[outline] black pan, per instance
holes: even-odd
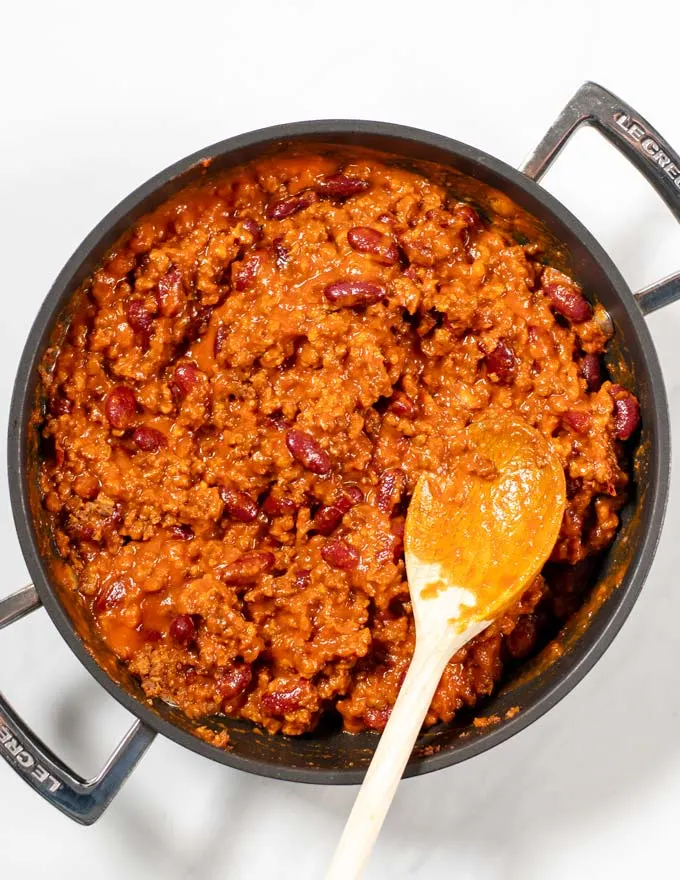
[[[585,613],[566,628],[563,655],[516,676],[479,711],[501,720],[487,726],[474,726],[471,716],[460,716],[450,725],[441,725],[422,734],[407,769],[407,775],[422,774],[460,762],[502,742],[537,719],[567,694],[603,654],[629,613],[651,568],[667,501],[670,447],[667,401],[659,364],[643,315],[680,297],[680,275],[633,294],[603,249],[571,213],[536,183],[574,130],[582,124],[593,124],[638,167],[680,221],[680,161],[653,128],[626,104],[597,85],[587,83],[576,94],[520,172],[472,147],[436,134],[396,125],[363,121],[317,121],[278,126],[235,137],[190,156],[155,176],[114,208],[77,249],[56,280],[36,318],[20,362],[11,405],[8,451],[10,496],[19,539],[34,584],[0,603],[0,629],[42,605],[88,672],[138,719],[102,773],[91,782],[80,779],[48,750],[0,694],[0,753],[35,790],[74,820],[89,825],[104,811],[157,733],[215,761],[253,773],[293,781],[328,784],[360,783],[376,745],[376,734],[350,735],[334,731],[296,738],[256,736],[244,722],[204,720],[206,724],[224,723],[231,736],[231,750],[220,750],[194,735],[196,725],[167,704],[148,702],[137,684],[99,642],[84,615],[70,605],[51,573],[51,555],[40,522],[36,500],[36,429],[29,421],[39,390],[38,365],[74,291],[101,261],[106,251],[137,219],[204,172],[201,160],[212,159],[211,169],[224,169],[247,161],[284,141],[358,146],[395,154],[409,162],[429,161],[461,171],[485,185],[499,189],[540,222],[569,252],[572,273],[588,292],[595,293],[614,321],[615,337],[608,365],[615,379],[619,373],[640,398],[643,428],[635,463],[637,489],[623,516],[623,525],[599,572],[585,623]]]

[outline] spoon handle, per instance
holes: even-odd
[[[388,722],[385,728],[334,855],[326,880],[354,880],[359,877],[371,853],[381,828],[446,665],[456,648],[446,639],[447,644],[433,645],[421,640],[422,648],[416,647],[413,658]]]

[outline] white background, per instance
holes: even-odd
[[[613,0],[444,2],[281,2],[146,3],[136,0],[30,3],[25,0],[4,8],[0,60],[0,259],[2,284],[0,330],[0,429],[3,434],[19,354],[38,306],[62,264],[95,223],[127,193],[165,165],[212,142],[264,125],[307,118],[346,117],[389,120],[442,132],[517,164],[522,160],[581,81],[593,78],[623,96],[680,148],[678,29],[670,9]],[[677,830],[680,813],[680,584],[678,445],[675,474],[665,529],[654,567],[632,616],[610,650],[580,686],[547,716],[515,739],[468,763],[402,784],[367,875],[369,879],[447,877],[475,880],[564,880],[568,878],[677,876]],[[0,875],[4,878],[147,880],[151,878],[320,878],[354,797],[353,789],[305,786],[257,779],[209,762],[159,739],[99,825],[82,830],[48,807],[0,762]],[[80,667],[42,611],[0,636],[0,686],[50,744],[83,774],[94,774],[131,720]],[[680,267],[680,231],[650,189],[594,132],[581,132],[544,183],[595,233],[634,288]],[[680,304],[648,319],[667,381],[674,431],[680,443]],[[12,523],[2,461],[0,496],[2,595],[26,583],[27,575]]]

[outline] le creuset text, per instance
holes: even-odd
[[[638,145],[640,150],[661,168],[664,172],[673,182],[676,187],[680,190],[680,169],[640,124],[634,121],[628,114],[621,112],[615,115],[615,122],[625,133],[630,141]]]
[[[0,716],[0,745],[12,758],[14,762],[25,774],[30,776],[51,793],[57,792],[61,787],[61,783],[40,765],[35,759],[14,736]]]

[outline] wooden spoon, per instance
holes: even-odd
[[[565,508],[566,492],[562,466],[542,435],[515,416],[495,413],[476,421],[467,428],[467,448],[445,475],[423,475],[417,483],[407,514],[405,537],[407,575],[416,628],[416,642],[411,664],[338,846],[326,880],[352,880],[359,877],[369,857],[444,670],[451,657],[513,604],[542,568],[557,539]]]

